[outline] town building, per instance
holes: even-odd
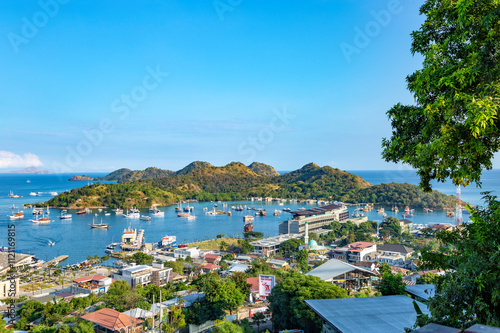
[[[349,244],[344,247],[336,248],[332,250],[331,255],[336,259],[341,260],[352,263],[355,263],[363,261],[370,261],[375,259],[377,248],[377,244],[368,242],[355,242]]]
[[[217,265],[220,263],[222,257],[219,255],[208,253],[209,254],[205,254],[204,260],[208,263],[214,264]]]
[[[197,258],[200,256],[200,252],[197,248],[193,247],[187,248],[178,248],[174,250],[174,257],[177,258],[182,258],[184,259],[188,257],[188,256],[192,258]]]
[[[110,276],[115,280],[124,280],[133,288],[137,286],[145,286],[149,284],[153,284],[161,287],[167,284],[172,268],[164,268],[162,263],[153,263],[153,266],[143,265],[134,265],[122,269],[116,273],[114,273]]]
[[[12,279],[12,280],[7,277],[7,278],[1,281],[0,282],[0,299],[17,297],[19,294],[19,278]]]
[[[137,319],[128,315],[124,314],[112,309],[104,308],[85,315],[80,318],[92,322],[94,325],[94,331],[97,333],[143,333],[143,320]]]
[[[279,223],[279,234],[305,234],[305,225],[308,224],[309,232],[322,229],[322,227],[330,224],[335,221],[343,222],[349,220],[349,213],[347,208],[345,205],[337,204],[332,204],[328,205],[304,210],[290,211],[292,215],[292,219]]]
[[[384,244],[377,246],[377,250],[378,254],[377,259],[380,263],[386,263],[392,266],[406,266],[406,260],[410,258],[414,251],[413,249],[401,244]]]
[[[203,272],[206,273],[212,273],[218,271],[220,268],[220,266],[214,264],[208,263],[200,267]]]
[[[278,251],[279,253],[280,244],[291,239],[300,239],[302,236],[299,234],[284,234],[286,235],[281,235],[267,238],[249,243],[255,247],[252,253],[258,255],[266,257],[274,256]]]
[[[95,274],[92,275],[81,277],[73,280],[73,284],[71,285],[70,292],[74,295],[81,294],[102,293],[106,293],[113,282],[112,278],[100,275]]]
[[[27,254],[15,253],[15,255],[10,254],[9,258],[9,252],[0,252],[0,275],[4,275],[13,267],[19,270],[20,269],[31,266],[33,262],[34,256],[33,254]]]
[[[358,290],[362,288],[371,286],[372,278],[376,276],[376,274],[363,268],[346,263],[336,259],[332,259],[305,274],[319,277],[322,281],[331,282],[345,289],[352,290]]]

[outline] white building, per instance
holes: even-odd
[[[252,242],[250,244],[254,246],[254,250],[253,250],[252,254],[260,255],[266,257],[272,256],[279,252],[280,244],[291,239],[300,239],[302,236],[299,234],[284,234],[286,235],[275,236]]]
[[[182,258],[184,259],[188,257],[188,256],[192,258],[198,258],[200,255],[200,251],[196,248],[193,247],[189,248],[178,248],[174,250],[174,257],[177,258]]]
[[[308,223],[309,232],[312,232],[316,230],[322,230],[322,227],[330,224],[335,221],[343,222],[349,220],[349,213],[347,207],[343,205],[332,204],[328,205],[304,210],[293,211],[289,212],[293,215],[292,219],[283,222],[279,224],[279,234],[305,234],[305,224]]]
[[[164,268],[162,263],[153,263],[153,266],[143,265],[133,265],[129,267],[124,268],[120,271],[111,275],[114,280],[125,280],[133,288],[137,286],[144,286],[150,284],[154,284],[160,287],[166,285],[169,280],[170,274],[173,268]]]

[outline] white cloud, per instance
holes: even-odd
[[[30,153],[26,153],[22,156],[6,151],[0,151],[0,168],[17,167],[31,167],[31,166],[35,167],[42,166],[43,164],[37,155]]]

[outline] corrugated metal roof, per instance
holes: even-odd
[[[361,272],[369,274],[376,275],[374,273],[347,263],[341,261],[336,259],[332,259],[319,266],[306,274],[309,275],[316,276],[325,281],[329,280],[341,275],[355,270]]]
[[[416,320],[416,313],[414,308],[412,299],[402,295],[387,296],[362,298],[336,299],[310,300],[305,300],[305,303],[326,321],[330,324],[337,328],[340,332],[347,333],[369,332],[374,333],[381,332],[385,333],[398,332],[396,333],[404,332],[404,328],[413,326]],[[423,313],[430,314],[426,304],[416,301]]]
[[[326,212],[343,208],[342,206],[335,204],[332,204],[324,206],[308,209],[300,211],[291,211],[289,212],[295,216],[308,216],[313,215],[322,214]]]

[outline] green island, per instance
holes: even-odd
[[[311,199],[341,201],[349,204],[370,203],[389,206],[396,205],[417,208],[447,209],[455,206],[455,197],[443,194],[437,191],[424,192],[417,186],[406,183],[393,183],[372,185],[359,176],[327,166],[321,167],[313,163],[308,164],[297,170],[281,175],[271,166],[260,163],[252,163],[249,167],[236,161],[220,168],[205,162],[194,162],[176,172],[154,168],[149,168],[139,171],[132,171],[128,169],[120,169],[96,180],[118,182],[116,183],[97,183],[63,193],[40,205],[47,205],[54,207],[76,209],[86,207],[128,208],[132,207],[145,208],[153,205],[164,206],[174,204],[183,200],[214,201],[231,201],[244,200],[251,197],[270,197],[288,199]]]

